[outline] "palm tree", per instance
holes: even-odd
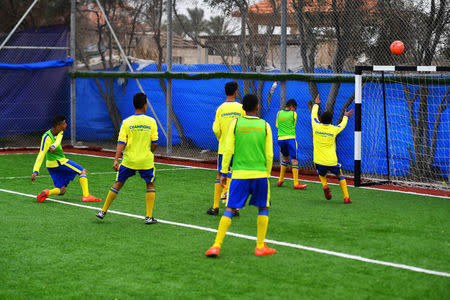
[[[231,35],[235,33],[234,29],[230,27],[230,22],[224,19],[226,18],[222,16],[215,16],[210,19],[207,24],[207,33],[211,35]]]

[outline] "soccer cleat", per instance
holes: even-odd
[[[283,183],[283,181],[278,181],[277,184],[278,187],[281,187]]]
[[[37,202],[42,202],[46,199],[47,199],[49,195],[49,191],[48,189],[44,189],[41,193],[37,195],[36,200],[37,198]]]
[[[103,219],[105,217],[106,213],[107,212],[102,211],[98,211],[100,212],[97,212],[96,216],[101,219]]]
[[[239,209],[236,209],[233,214],[234,217],[239,217],[240,215]]]
[[[92,195],[90,195],[86,197],[83,196],[82,199],[83,202],[99,202],[103,200]]]
[[[350,204],[353,202],[349,199],[351,198],[344,198],[344,203],[346,204]]]
[[[154,217],[146,217],[145,220],[145,224],[148,225],[154,224],[158,222]]]
[[[212,215],[218,215],[219,213],[219,209],[218,207],[216,208],[211,207],[211,208],[206,211],[207,214]]]
[[[332,194],[330,189],[327,187],[323,189],[325,198],[328,200],[330,200],[332,198]]]
[[[255,255],[257,256],[272,255],[276,253],[277,252],[276,249],[270,248],[264,244],[264,247],[260,249],[259,248],[255,248]]]
[[[216,257],[218,256],[220,251],[220,247],[214,247],[214,246],[210,248],[206,251],[205,255],[208,257]]]
[[[303,184],[299,183],[293,187],[295,190],[300,190],[305,189],[309,186],[307,184]]]

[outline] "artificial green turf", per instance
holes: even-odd
[[[450,297],[450,278],[431,275],[357,261],[281,246],[272,246],[280,252],[270,257],[257,257],[253,255],[254,241],[227,236],[218,259],[205,258],[204,253],[214,240],[214,233],[164,224],[145,226],[142,220],[108,213],[103,222],[95,217],[96,210],[65,205],[48,201],[40,203],[29,197],[0,192],[0,298],[183,298],[269,298],[336,299],[393,298],[416,299],[441,299]],[[288,180],[282,188],[277,187],[274,178],[271,182],[272,205],[267,239],[293,243],[440,271],[450,272],[449,200],[445,199],[363,189],[348,188],[354,204],[344,206],[339,187],[332,186],[333,200],[324,200],[320,184],[313,183],[304,191],[293,191]],[[179,168],[165,165],[157,165],[155,218],[217,229],[219,218],[204,214],[211,204],[215,170]],[[28,181],[36,155],[0,155],[0,188],[35,195],[45,187],[51,187],[51,180],[44,168],[34,185]],[[92,194],[104,198],[115,178],[111,159],[71,155],[67,156],[88,169],[89,186]],[[109,209],[140,215],[145,214],[145,185],[138,175],[129,180]],[[241,210],[241,217],[234,219],[229,231],[256,236],[256,208],[247,207]],[[65,195],[51,198],[100,208],[103,203],[81,203],[81,190],[76,178],[69,186]],[[4,177],[24,177],[10,180]]]

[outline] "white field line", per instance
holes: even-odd
[[[305,246],[297,244],[282,242],[274,240],[268,240],[267,238],[266,242],[277,245],[299,249],[343,258],[392,267],[416,272],[445,277],[450,277],[450,273],[426,269],[407,265],[371,259],[359,256],[317,248]],[[182,223],[163,220],[158,219],[158,222],[171,225],[205,231],[216,233],[216,229],[209,228],[200,226]],[[80,204],[72,203],[55,199],[47,198],[46,201],[50,201],[62,204],[95,210],[100,209],[97,207],[89,206]],[[146,217],[133,214],[121,212],[120,211],[108,210],[108,214],[114,214],[126,216],[139,219],[143,219]],[[9,190],[1,189],[0,190],[2,192],[33,198],[37,197],[35,195],[27,194]],[[228,232],[227,235],[250,240],[256,240],[256,237],[252,236]]]
[[[25,178],[29,178],[32,176],[17,176],[15,177],[0,177],[0,180],[23,179]],[[88,177],[90,175],[98,175],[111,174],[115,174],[118,172],[114,172],[113,171],[109,172],[96,172],[88,173]],[[157,172],[166,171],[178,171],[184,169],[191,169],[189,168],[173,168],[169,169],[157,169]],[[40,175],[37,177],[52,177],[49,175]]]
[[[376,190],[378,191],[398,193],[414,195],[429,197],[435,198],[439,198],[450,199],[450,197],[448,196],[442,196],[432,195],[421,193],[404,191],[384,189],[380,188],[366,187],[358,187],[358,189]],[[184,167],[187,169],[196,169],[215,170],[215,168],[198,167],[182,165],[178,164],[170,163],[154,163],[157,164],[168,165],[173,166]],[[68,152],[65,153],[76,155],[93,157],[102,158],[113,159],[113,157],[101,156],[100,155],[84,154]],[[307,180],[301,179],[301,181],[309,182],[313,183],[317,183],[320,181],[311,180]],[[332,185],[338,185],[340,184],[328,182],[330,183],[327,184]],[[290,178],[289,178],[285,178],[285,180],[294,180]],[[34,153],[22,153],[25,154],[32,154],[37,155]],[[276,176],[271,176],[271,178],[279,178]]]

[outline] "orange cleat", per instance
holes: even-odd
[[[351,198],[344,198],[344,203],[346,204],[350,204],[353,202],[349,199]]]
[[[309,186],[307,184],[303,184],[299,183],[296,185],[295,184],[293,188],[296,190],[300,190],[305,189]]]
[[[324,193],[326,199],[329,200],[332,198],[331,190],[327,187],[323,189]]]
[[[86,197],[83,196],[82,199],[83,202],[99,202],[103,200],[92,195],[90,195]]]
[[[214,247],[214,246],[210,248],[206,251],[205,255],[209,257],[216,257],[218,256],[220,251],[220,247]]]
[[[281,187],[283,183],[283,181],[278,181],[277,184],[278,187]]]
[[[264,247],[260,249],[259,248],[255,248],[255,255],[257,256],[272,255],[276,253],[277,252],[276,249],[270,248],[264,244]]]
[[[44,200],[48,198],[49,194],[49,190],[48,189],[44,189],[41,193],[37,195],[36,200],[37,198],[37,202],[44,202]]]

